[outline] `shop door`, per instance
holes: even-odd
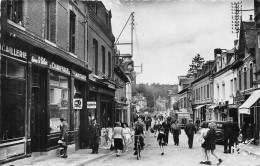
[[[32,148],[32,152],[35,152],[44,151],[46,145],[47,125],[46,127],[47,121],[46,123],[47,113],[47,99],[46,101],[47,95],[47,91],[46,84],[47,76],[46,71],[40,68],[34,67],[33,66],[32,73],[32,82],[31,111],[31,134]]]

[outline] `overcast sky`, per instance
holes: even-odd
[[[143,72],[137,76],[137,83],[148,83],[173,84],[178,83],[178,76],[187,74],[192,59],[195,55],[199,54],[207,60],[214,60],[214,48],[232,49],[236,34],[231,34],[231,1],[225,0],[175,0],[168,2],[146,2],[139,0],[143,2],[135,2],[131,4],[123,3],[118,0],[105,0],[104,3],[107,9],[112,11],[112,27],[114,35],[117,39],[132,11],[135,12],[134,47],[133,59],[136,66],[143,64]],[[120,43],[130,42],[130,21],[119,39]],[[253,0],[243,0],[243,9],[248,9],[253,8]],[[131,53],[130,45],[126,46],[117,46],[122,54],[127,53]],[[253,12],[243,12],[243,20],[249,20],[249,16]],[[135,66],[135,71],[140,72],[141,68]]]

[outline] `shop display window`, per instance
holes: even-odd
[[[2,94],[1,103],[0,126],[0,141],[11,140],[24,137],[25,135],[25,126],[26,94],[26,65],[9,59],[3,58],[1,64],[1,96]]]
[[[69,109],[69,88],[68,84],[69,80],[68,77],[62,76],[56,73],[52,73],[51,71],[50,76],[50,89],[49,93],[50,99],[50,107],[49,105],[50,113],[50,133],[59,132],[60,132],[60,126],[61,122],[60,121],[60,117],[62,117],[66,118],[68,123],[69,123],[68,119]]]

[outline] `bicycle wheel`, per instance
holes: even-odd
[[[136,148],[137,156],[137,160],[139,160],[140,156],[140,146],[138,142]]]

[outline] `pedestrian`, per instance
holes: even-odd
[[[143,150],[145,145],[144,140],[146,134],[145,129],[145,124],[143,123],[141,118],[139,117],[137,121],[138,122],[135,122],[133,126],[134,132],[134,151],[135,149],[134,155],[137,155],[137,150],[136,145],[137,147],[137,141],[138,137],[136,136],[140,136],[139,138],[141,149],[142,150]]]
[[[193,142],[194,134],[196,133],[196,129],[194,124],[193,124],[191,119],[189,119],[189,123],[185,126],[185,132],[188,138],[188,143],[190,150],[193,146]]]
[[[169,145],[168,144],[168,142],[169,132],[171,128],[171,125],[167,118],[165,118],[165,120],[162,124],[163,129],[164,127],[165,139],[166,137],[165,146]]]
[[[197,133],[199,130],[200,125],[200,121],[198,117],[195,122],[196,130]]]
[[[202,147],[206,149],[207,150],[208,158],[209,159],[210,157],[210,151],[212,155],[218,160],[218,164],[216,165],[219,165],[223,160],[216,155],[215,153],[216,143],[215,144],[216,138],[216,124],[212,122],[207,126],[209,126],[209,130],[208,130],[206,135],[204,137],[205,141],[202,145]],[[211,161],[209,160],[204,163],[210,165],[211,165]]]
[[[98,154],[99,140],[101,135],[101,131],[100,126],[96,121],[96,119],[94,119],[93,118],[92,123],[90,126],[90,137],[91,143],[92,153],[90,154]]]
[[[173,135],[174,144],[178,146],[179,144],[179,135],[181,135],[181,128],[178,122],[178,120],[174,120],[171,126],[171,130]]]
[[[158,129],[159,122],[157,118],[155,120],[153,130],[154,128],[154,137],[156,137]]]
[[[165,146],[166,137],[165,132],[163,126],[162,129],[161,127],[158,135],[157,140],[158,141],[161,152],[161,155],[164,155],[164,150],[163,146]]]
[[[127,123],[125,123],[123,124],[124,128],[123,126],[123,131],[125,138],[125,143],[126,141],[125,147],[126,145],[126,151],[128,151],[128,144],[131,143],[132,133],[130,128],[129,128]]]
[[[205,139],[204,138],[209,130],[208,125],[208,123],[204,122],[202,122],[201,127],[202,128],[200,133],[200,137],[198,138],[198,142],[199,142],[202,149],[203,159],[200,163],[201,164],[207,164],[209,160],[207,149],[204,148]]]
[[[224,133],[224,153],[231,153],[231,147],[235,145],[233,144],[237,142],[237,138],[239,135],[239,128],[237,124],[236,126],[236,124],[232,122],[233,121],[229,119],[228,121],[224,123],[222,128]]]
[[[60,118],[61,123],[60,128],[60,140],[62,141],[61,146],[63,147],[64,153],[61,157],[63,158],[67,158],[68,157],[67,153],[68,139],[68,123],[67,123],[65,118],[63,117]]]
[[[119,122],[118,121],[115,125],[115,127],[113,131],[112,139],[114,139],[114,145],[116,152],[116,156],[118,157],[120,156],[120,152],[123,150],[124,146],[124,143],[126,146],[125,136],[123,130],[122,126],[121,128],[121,123]]]

